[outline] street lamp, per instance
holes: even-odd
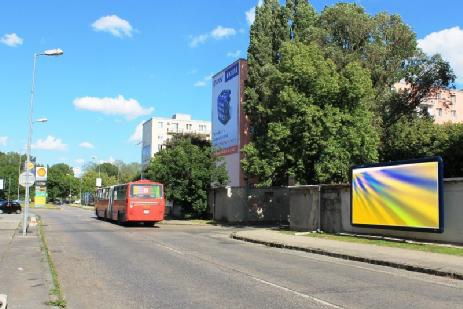
[[[70,178],[69,183],[69,203],[71,203],[72,192],[71,189],[72,179],[73,175],[69,174],[67,174],[65,175],[70,177],[69,180]]]
[[[33,64],[32,81],[31,94],[29,106],[29,110],[28,125],[29,123],[28,132],[28,136],[26,152],[26,168],[28,168],[30,161],[31,143],[32,139],[33,119],[33,104],[35,92],[36,68],[36,64],[39,56],[59,56],[63,54],[63,51],[60,49],[55,49],[51,50],[47,50],[41,53],[35,53],[33,57]],[[29,172],[27,169],[26,174],[25,201],[23,224],[22,235],[26,237],[27,227],[27,223],[29,204],[29,187],[30,189],[29,180]],[[41,118],[39,122],[46,122],[46,118]]]
[[[98,173],[99,171],[98,177],[101,178],[100,167],[101,164],[98,163]],[[95,164],[97,164],[97,157],[96,156],[92,156],[92,159],[95,160]]]

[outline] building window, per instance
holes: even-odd
[[[192,124],[186,124],[186,129],[188,130],[192,130]]]
[[[441,93],[437,93],[437,99],[441,99]]]
[[[163,122],[158,122],[158,128],[163,128]]]
[[[162,149],[162,144],[158,144],[158,151],[161,151]]]
[[[456,97],[457,96],[453,95],[451,97],[451,102],[452,104],[456,104]]]
[[[442,108],[437,108],[438,116],[442,116]]]
[[[452,110],[451,113],[452,118],[456,118],[456,111],[454,110]]]
[[[199,125],[199,131],[206,131],[206,126],[204,125]]]

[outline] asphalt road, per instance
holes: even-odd
[[[67,207],[63,210],[43,210],[39,212],[46,225],[45,230],[49,248],[53,257],[69,308],[434,308],[463,308],[463,281],[455,280],[322,256],[246,243],[230,239],[229,234],[236,228],[209,226],[193,226],[161,224],[154,228],[136,227],[123,227],[96,219],[91,211]]]

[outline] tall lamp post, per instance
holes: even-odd
[[[69,180],[69,203],[71,203],[72,191],[71,192],[72,179],[73,175],[71,174],[67,174],[65,175],[70,177]]]
[[[33,120],[33,104],[35,92],[36,66],[37,61],[39,56],[59,56],[63,54],[63,51],[60,49],[55,49],[51,50],[47,50],[41,53],[35,53],[33,57],[33,63],[32,82],[30,102],[29,106],[29,110],[28,125],[29,123],[28,132],[28,136],[26,152],[26,170],[29,166],[30,162],[31,142],[32,138]],[[25,201],[23,224],[22,235],[26,237],[27,229],[27,223],[29,204],[29,187],[30,189],[29,180],[29,171],[27,169],[26,174]],[[46,122],[44,121],[38,121],[41,122]]]

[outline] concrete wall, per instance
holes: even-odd
[[[248,189],[242,187],[229,187],[227,188],[220,188],[214,189],[209,192],[209,197],[210,209],[215,220],[233,223],[288,223],[289,209],[288,188]]]
[[[289,187],[289,197],[290,219],[290,229],[297,231],[308,231],[320,229],[319,221],[320,217],[319,206],[319,186],[300,186],[298,187]]]
[[[255,189],[248,189],[240,187],[234,188],[220,188],[210,192],[209,200],[214,219],[228,222],[253,223],[261,222],[270,223],[282,223],[289,222],[291,230],[302,231],[311,231],[319,229],[331,233],[348,233],[377,235],[418,240],[463,244],[463,179],[445,179],[444,184],[444,233],[436,233],[392,230],[388,229],[355,227],[350,224],[350,185],[321,185],[319,193],[319,186],[305,186],[281,188]],[[215,199],[210,197],[215,192]]]

